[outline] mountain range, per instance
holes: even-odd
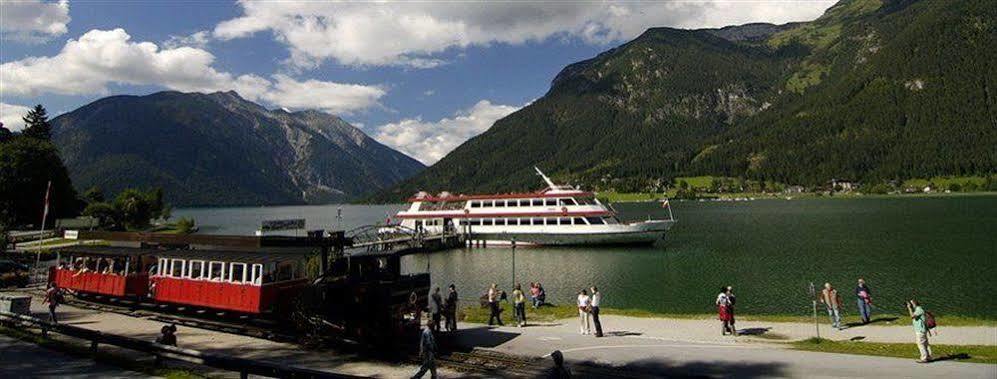
[[[813,21],[782,25],[752,24],[714,29],[687,30],[654,27],[629,42],[584,61],[569,65],[553,78],[549,91],[535,102],[496,122],[488,131],[465,142],[433,166],[370,200],[394,201],[419,191],[498,192],[539,188],[532,166],[538,166],[559,180],[603,190],[632,191],[659,190],[678,176],[716,175],[812,186],[822,185],[833,178],[873,182],[940,175],[968,175],[997,173],[997,48],[997,7],[990,1],[843,0]]]
[[[176,206],[259,205],[321,203],[350,200],[386,188],[424,169],[423,164],[376,141],[338,117],[318,111],[289,112],[285,110],[270,110],[242,98],[234,92],[186,93],[168,91],[142,96],[114,96],[101,99],[52,119],[53,139],[69,171],[75,187],[82,191],[95,185],[111,195],[129,187],[163,187],[168,202]]]

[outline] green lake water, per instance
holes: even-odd
[[[577,289],[596,284],[603,291],[605,307],[638,309],[669,313],[711,313],[719,286],[734,285],[741,314],[810,314],[809,283],[831,282],[842,292],[846,313],[855,314],[854,284],[858,277],[865,278],[873,292],[874,303],[880,311],[896,314],[904,312],[904,299],[915,296],[937,315],[954,314],[997,320],[997,307],[988,294],[997,282],[997,196],[934,197],[767,200],[740,202],[671,202],[678,222],[662,243],[649,247],[589,248],[517,248],[515,252],[515,280],[524,284],[541,280],[554,303],[572,303]],[[408,257],[402,263],[407,271],[431,271],[434,285],[456,284],[464,300],[472,300],[493,282],[511,291],[513,276],[513,251],[509,248],[462,249]],[[291,207],[200,209],[176,210],[174,215],[195,217],[208,233],[250,233],[261,219],[297,216],[309,219],[309,228],[340,226],[335,217],[337,207],[343,209],[343,228],[380,221],[402,206],[315,206]],[[631,203],[614,205],[626,219],[662,215],[662,210],[656,203]]]
[[[734,285],[741,314],[810,314],[809,283],[830,282],[840,289],[847,312],[855,312],[854,286],[858,277],[864,278],[872,290],[876,307],[891,313],[904,313],[904,299],[914,295],[938,315],[949,313],[991,319],[997,318],[997,307],[986,294],[997,282],[997,197],[910,198],[766,200],[743,202],[673,202],[673,211],[678,221],[663,243],[653,247],[625,248],[518,248],[516,252],[516,280],[524,284],[540,280],[557,303],[572,303],[575,292],[584,286],[597,285],[602,290],[606,307],[632,308],[669,313],[710,313],[720,285]],[[459,250],[412,258],[411,268],[424,268],[428,258],[435,285],[454,283],[474,295],[492,281],[509,288],[512,282],[512,249],[491,247],[486,249]],[[662,212],[656,204],[620,204],[615,207],[629,217]]]

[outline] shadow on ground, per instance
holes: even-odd
[[[622,366],[615,366],[603,365],[587,362],[572,365],[573,378],[595,378],[615,376],[619,377],[619,372],[623,371],[635,377],[642,375],[653,377],[674,377],[685,378],[718,377],[756,378],[767,377],[782,377],[786,375],[783,365],[778,363],[707,362],[691,362],[679,363],[666,361],[659,359],[644,359]]]
[[[864,324],[860,322],[854,322],[846,323],[844,326],[847,328],[860,327],[858,326],[870,325],[878,323],[885,323],[892,322],[898,320],[898,317],[879,317],[872,319],[868,324]]]

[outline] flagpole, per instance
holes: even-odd
[[[44,203],[43,214],[38,242],[38,249],[36,249],[36,257],[35,268],[37,269],[40,263],[41,244],[44,237],[45,224],[47,219],[47,215],[49,210],[49,204],[51,185],[51,180],[48,180]]]

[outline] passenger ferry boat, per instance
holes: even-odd
[[[537,168],[535,168],[548,187],[538,192],[488,195],[456,195],[446,192],[433,196],[425,192],[420,192],[409,199],[409,209],[398,212],[395,217],[401,220],[400,226],[406,229],[433,234],[448,231],[470,235],[472,241],[488,243],[508,244],[514,241],[518,244],[545,245],[579,245],[650,244],[664,237],[665,232],[675,223],[669,206],[669,219],[625,223],[617,219],[615,211],[600,202],[593,193],[562,185],[557,185]],[[663,205],[668,206],[667,200]]]

